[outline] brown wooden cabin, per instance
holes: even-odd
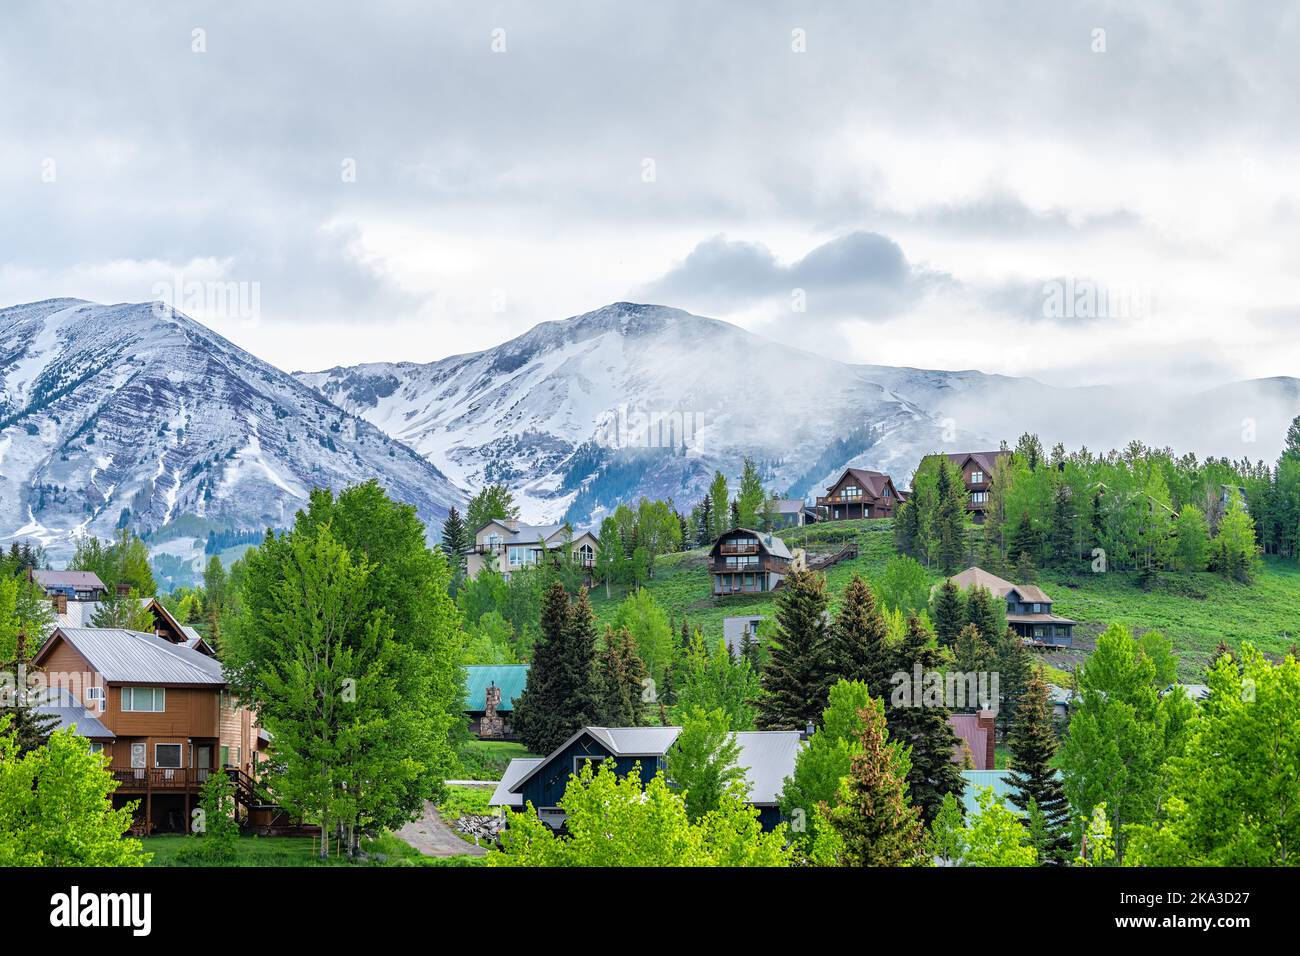
[[[817,497],[816,504],[827,520],[843,520],[869,518],[883,518],[893,516],[900,500],[900,496],[890,476],[880,472],[848,467],[836,482],[827,489],[826,495]]]
[[[713,595],[718,596],[746,593],[761,593],[774,591],[790,570],[791,554],[784,541],[770,534],[743,528],[734,528],[719,537],[710,550],[709,571],[713,579]]]
[[[76,732],[109,757],[109,768],[119,785],[113,796],[114,807],[138,799],[137,831],[189,831],[191,813],[203,784],[213,772],[226,772],[235,780],[237,801],[251,812],[259,751],[266,741],[249,710],[238,705],[230,692],[217,659],[154,634],[118,629],[56,627],[33,661],[48,689],[47,695],[63,726],[76,726]]]
[[[968,494],[967,509],[974,523],[983,523],[987,510],[988,500],[996,465],[998,460],[1011,454],[1009,450],[951,453],[946,455],[949,462],[959,471],[963,485]]]
[[[1017,585],[977,567],[972,567],[947,579],[962,590],[983,586],[994,596],[1006,602],[1006,618],[1009,628],[1026,642],[1036,647],[1072,647],[1073,626],[1078,622],[1052,613],[1052,598],[1035,585]]]
[[[182,623],[155,597],[143,597],[138,599],[154,618],[153,632],[171,643],[184,645],[208,656],[216,656],[213,650],[194,627]],[[94,621],[102,605],[101,600],[68,601],[63,594],[55,594],[51,598],[55,616],[55,626],[69,628],[91,628]]]

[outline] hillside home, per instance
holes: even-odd
[[[774,527],[779,528],[799,527],[817,522],[818,518],[816,509],[807,505],[802,499],[774,498],[770,500]]]
[[[571,561],[590,571],[594,569],[599,546],[596,536],[589,531],[575,532],[566,524],[536,526],[524,524],[515,519],[493,519],[476,531],[474,544],[466,553],[467,574],[473,580],[484,567],[493,567],[508,580],[511,571],[539,563],[545,554],[551,553],[556,556],[567,553]]]
[[[514,731],[511,721],[513,714],[513,704],[523,693],[529,669],[528,665],[472,665],[466,667],[466,694],[464,705],[471,732],[483,739],[513,739]]]
[[[217,659],[154,634],[118,629],[57,627],[33,660],[47,686],[46,706],[58,709],[60,720],[109,756],[109,768],[119,785],[113,796],[114,806],[140,799],[139,821],[142,832],[189,830],[190,812],[204,783],[213,772],[229,772],[242,795],[249,791],[257,770],[258,752],[267,742],[266,735],[257,729],[251,712],[239,706],[229,691]]]
[[[894,514],[900,500],[899,494],[890,476],[880,472],[848,467],[835,483],[828,488],[826,495],[817,497],[816,504],[825,520],[841,520],[890,517]]]
[[[183,645],[211,657],[215,656],[213,650],[204,640],[196,629],[189,625],[183,624],[154,597],[138,598],[139,603],[150,612],[154,620],[154,633],[171,643]],[[94,627],[94,621],[105,602],[93,600],[69,602],[60,594],[52,598],[55,616],[54,627],[73,628],[85,628]]]
[[[960,473],[963,485],[968,495],[967,510],[975,524],[984,523],[996,462],[1012,453],[1008,450],[997,451],[950,453],[946,455],[947,459]]]
[[[964,590],[978,586],[987,589],[996,597],[1005,599],[1007,608],[1006,617],[1008,625],[1016,634],[1034,645],[1072,647],[1072,631],[1077,622],[1052,614],[1052,600],[1036,585],[1016,585],[977,567],[972,567],[950,578],[951,583]]]
[[[42,588],[45,594],[54,601],[61,599],[66,602],[92,602],[104,599],[107,595],[107,589],[95,573],[87,571],[36,569],[29,570],[29,578]]]
[[[790,571],[792,555],[783,541],[773,535],[742,528],[735,528],[720,536],[710,550],[709,572],[713,579],[713,595],[718,596],[745,593],[760,593],[773,591]]]
[[[565,815],[558,805],[571,777],[585,764],[612,760],[614,769],[622,777],[639,764],[641,781],[646,784],[655,774],[665,771],[665,757],[681,731],[681,727],[631,727],[617,728],[583,727],[550,755],[542,758],[515,758],[510,762],[489,803],[519,811],[531,804],[545,823],[558,830],[564,826]],[[748,802],[759,809],[761,827],[770,832],[780,821],[778,801],[785,777],[792,775],[802,739],[798,731],[771,731],[767,732],[741,732],[733,735],[741,750],[736,764],[743,770],[749,787]]]
[[[737,658],[741,655],[746,633],[748,633],[751,640],[757,642],[758,628],[764,618],[760,615],[747,615],[743,616],[730,616],[723,619],[723,635],[728,651]]]

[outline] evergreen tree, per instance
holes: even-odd
[[[873,700],[862,712],[862,724],[857,750],[850,763],[850,772],[841,783],[838,801],[834,807],[820,806],[821,815],[828,827],[819,825],[814,844],[814,859],[820,863],[854,867],[916,865],[924,855],[924,831],[919,808],[912,805],[908,796],[909,759],[905,747],[889,737],[881,701]]]
[[[556,581],[545,593],[541,617],[541,636],[536,646],[523,693],[515,703],[515,725],[523,741],[533,753],[548,754],[584,725],[597,723],[601,707],[595,660],[595,627],[585,590],[580,593],[579,600],[573,607],[562,584]]]
[[[787,577],[784,588],[778,594],[775,618],[775,630],[761,680],[758,723],[765,730],[803,730],[807,725],[817,723],[826,700],[830,676],[825,617],[828,602],[823,575],[808,571],[795,571]]]
[[[913,498],[901,503],[896,511],[894,523],[895,542],[897,550],[903,554],[915,557],[922,551],[920,545],[921,527],[919,506]]]
[[[1052,764],[1057,748],[1046,684],[1038,674],[1033,674],[1016,711],[1016,716],[1007,740],[1012,756],[1010,802],[1027,813],[1034,804],[1038,833],[1035,843],[1040,865],[1064,865],[1069,859],[1072,847],[1069,835],[1070,808],[1061,783]]]
[[[837,680],[857,681],[866,684],[872,694],[883,698],[889,690],[889,677],[894,669],[887,624],[870,587],[859,575],[855,575],[843,594],[838,615],[827,633],[827,662],[830,674]]]
[[[1077,560],[1077,549],[1075,545],[1075,528],[1078,517],[1073,491],[1069,484],[1061,481],[1054,493],[1047,545],[1048,563],[1054,567],[1063,568],[1069,567]]]
[[[945,794],[961,795],[965,785],[959,769],[952,758],[959,741],[949,721],[950,712],[941,699],[903,700],[901,706],[895,706],[896,696],[891,694],[886,713],[891,737],[910,749],[911,764],[907,776],[912,802],[919,806],[927,823],[939,812]],[[917,617],[909,618],[906,637],[897,652],[894,670],[911,675],[918,664],[923,674],[939,673],[943,668],[943,657],[934,645],[932,636]]]
[[[996,719],[999,728],[1005,738],[1009,732],[1022,698],[1035,671],[1030,652],[1021,637],[1008,627],[996,646],[996,666],[999,676],[999,690],[1000,704]]]
[[[965,623],[966,608],[960,589],[949,580],[945,579],[936,591],[932,603],[931,614],[937,639],[941,647],[949,648],[953,646],[961,629]]]
[[[643,707],[642,699],[647,673],[645,665],[636,652],[633,640],[627,630],[606,628],[603,648],[599,655],[601,702],[601,722],[609,726],[640,726]]]
[[[976,626],[972,624],[966,624],[959,633],[952,650],[956,671],[963,673],[977,673],[988,672],[995,669],[997,657],[995,648],[987,641]]]
[[[1022,554],[1028,555],[1031,561],[1036,560],[1040,553],[1041,547],[1041,537],[1028,512],[1022,511],[1020,518],[1012,533],[1008,549],[1008,557],[1013,561],[1019,561]]]
[[[965,528],[965,493],[959,482],[955,480],[950,465],[945,457],[939,460],[939,469],[936,488],[937,498],[934,531],[938,563],[945,573],[950,574],[956,572],[966,557]]]
[[[998,605],[1002,602],[992,596],[991,592],[981,586],[972,587],[966,597],[966,617],[967,623],[974,625],[988,646],[995,646],[1005,628],[1004,624],[1005,612]]]
[[[452,572],[451,581],[451,590],[454,595],[465,573],[466,552],[473,546],[473,537],[469,532],[458,510],[453,505],[450,509],[442,528],[441,548],[446,557]]]

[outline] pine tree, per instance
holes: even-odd
[[[961,795],[965,785],[959,769],[952,758],[959,741],[949,721],[950,712],[941,699],[910,700],[903,706],[893,706],[892,697],[885,707],[890,735],[905,746],[910,746],[911,765],[907,775],[912,801],[921,808],[923,818],[929,823],[939,811],[945,794]],[[908,621],[907,634],[895,657],[895,670],[911,675],[918,663],[923,674],[939,673],[943,668],[943,657],[932,643],[932,636],[917,617],[913,616]]]
[[[606,628],[604,648],[599,655],[600,687],[601,695],[600,722],[608,726],[641,726],[642,698],[647,672],[644,662],[638,657],[632,637],[625,628]]]
[[[825,704],[830,681],[825,614],[828,602],[824,576],[810,571],[797,571],[790,574],[778,596],[775,617],[776,624],[767,661],[762,672],[758,724],[764,730],[802,730],[809,724],[817,724]]]
[[[908,796],[909,761],[905,748],[889,737],[881,701],[874,700],[862,712],[863,725],[858,739],[859,749],[851,761],[849,775],[842,781],[838,801],[832,809],[822,805],[820,811],[835,834],[834,859],[824,861],[852,867],[913,865],[921,861],[924,853],[924,829],[920,817],[920,808],[912,805]]]
[[[966,601],[966,622],[974,625],[988,646],[993,647],[1000,637],[1003,629],[991,592],[981,586],[976,586],[969,590]]]
[[[441,548],[453,570],[453,574],[463,573],[465,554],[473,542],[459,511],[453,505],[450,509],[442,529]]]
[[[1030,652],[1021,637],[1008,627],[997,646],[996,666],[999,676],[999,696],[1001,700],[996,719],[998,726],[1002,731],[1004,739],[1008,735],[1021,701],[1035,672]]]
[[[909,500],[901,503],[896,512],[894,524],[895,541],[897,549],[900,553],[914,557],[918,557],[921,528],[919,507],[915,500]]]
[[[941,647],[952,647],[965,622],[966,608],[960,589],[949,580],[945,580],[936,591],[931,612],[937,639]]]
[[[1041,537],[1028,512],[1023,510],[1019,520],[1012,533],[1008,549],[1008,557],[1010,561],[1019,562],[1022,554],[1027,554],[1032,562],[1039,556],[1041,548]]]
[[[1048,561],[1053,567],[1068,568],[1076,561],[1077,557],[1074,534],[1078,516],[1071,487],[1062,480],[1055,490],[1047,543]]]
[[[953,647],[955,669],[962,673],[979,673],[992,671],[996,664],[996,650],[984,637],[974,624],[966,624],[959,633]]]
[[[571,630],[572,611],[568,595],[561,583],[555,582],[544,595],[541,619],[541,635],[535,646],[523,693],[515,703],[514,720],[520,737],[533,753],[548,754],[575,732],[583,723],[566,709],[573,684],[583,676],[581,667],[577,676],[568,672],[570,656],[567,645]],[[590,660],[585,672],[592,673]]]
[[[1071,850],[1069,832],[1071,811],[1061,784],[1051,763],[1056,753],[1057,746],[1047,688],[1040,675],[1034,673],[1019,704],[1008,741],[1012,757],[1010,802],[1027,813],[1032,802],[1040,819],[1038,825],[1040,832],[1037,844],[1040,865],[1062,865],[1069,861]]]
[[[843,594],[838,615],[827,633],[827,662],[834,679],[864,682],[872,694],[881,698],[888,693],[890,674],[894,671],[887,624],[870,587],[860,576],[855,575]]]
[[[954,573],[966,558],[964,503],[964,491],[959,482],[955,481],[947,459],[942,457],[939,462],[935,524],[934,528],[938,563],[945,573]]]

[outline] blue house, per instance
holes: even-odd
[[[583,727],[546,758],[516,758],[510,762],[489,803],[521,810],[531,804],[544,822],[559,830],[566,817],[558,805],[571,778],[586,764],[611,760],[618,775],[626,775],[639,763],[641,780],[646,783],[656,774],[665,771],[665,757],[680,733],[681,727],[627,727],[619,728]],[[780,820],[778,801],[785,777],[792,774],[802,740],[798,731],[740,732],[734,735],[741,750],[736,764],[744,770],[749,790],[749,803],[759,809],[762,828],[771,831]]]

